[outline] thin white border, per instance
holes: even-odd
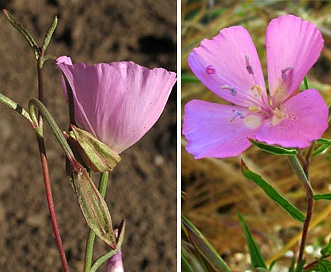
[[[177,0],[177,272],[181,271],[181,1]]]

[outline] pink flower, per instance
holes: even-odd
[[[70,84],[73,94],[76,121],[83,129],[88,131],[118,154],[131,146],[135,143],[155,124],[162,112],[172,89],[176,81],[176,74],[161,68],[156,68],[151,70],[131,62],[126,62],[102,63],[91,66],[83,63],[73,64],[70,57],[62,56],[57,59],[57,64]],[[64,84],[64,94],[67,98],[67,91]]]
[[[211,40],[203,40],[200,46],[192,51],[188,59],[189,66],[200,81],[216,94],[225,100],[231,103],[231,105],[218,104],[197,100],[190,101],[185,107],[183,127],[183,133],[188,141],[186,148],[196,158],[211,157],[224,158],[238,155],[251,146],[249,139],[254,139],[268,144],[286,147],[304,148],[309,146],[313,140],[319,139],[328,126],[328,109],[321,95],[315,89],[309,89],[299,93],[298,89],[306,74],[318,59],[324,43],[321,34],[314,24],[291,15],[284,15],[271,21],[266,31],[266,47],[269,90],[266,90],[261,64],[255,47],[248,32],[242,26],[235,26],[221,30],[219,34]]]

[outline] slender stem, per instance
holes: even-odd
[[[56,214],[53,201],[52,190],[50,181],[49,172],[46,153],[44,141],[44,139],[37,134],[37,139],[40,152],[40,156],[43,174],[45,188],[47,201],[51,219],[53,229],[56,240],[57,245],[60,255],[64,271],[68,272],[69,270],[68,264],[66,259],[60,234],[56,218]]]
[[[58,126],[53,118],[43,103],[37,99],[33,99],[29,101],[29,105],[30,115],[32,119],[35,123],[37,122],[37,118],[35,113],[34,110],[34,106],[36,106],[41,114],[47,122],[53,133],[56,138],[64,151],[68,159],[70,160],[74,159],[74,155],[70,147]]]
[[[50,118],[55,122],[51,116],[46,108],[47,107],[43,108],[44,95],[43,90],[43,76],[41,67],[39,65],[40,58],[40,56],[37,62],[38,80],[38,96],[42,106],[38,108],[38,125],[35,130],[39,149],[44,180],[45,189],[46,193],[46,197],[50,214],[53,230],[62,263],[63,268],[65,272],[69,272],[69,268],[65,254],[59,229],[57,222],[53,199],[47,159],[46,152],[45,144],[42,129],[43,131],[42,122],[42,115],[45,115],[45,109],[46,109],[46,114],[45,119],[49,122]],[[57,128],[51,127],[55,135],[54,130],[59,127],[55,126]],[[39,104],[38,101],[33,104]],[[35,119],[31,115],[32,120]],[[63,137],[62,133],[59,134]],[[29,111],[31,112],[36,113],[33,111]]]
[[[309,226],[312,216],[314,204],[314,200],[313,198],[314,194],[313,189],[311,186],[308,174],[309,172],[309,161],[306,161],[305,167],[305,171],[302,167],[300,163],[298,158],[295,156],[288,156],[289,160],[292,167],[299,179],[302,183],[306,191],[307,203],[307,207],[306,218],[304,222],[302,233],[301,241],[298,259],[297,263],[297,267],[300,264],[303,259],[303,257]]]
[[[90,271],[92,264],[93,253],[93,249],[95,238],[95,234],[90,228],[88,235],[88,236],[86,244],[85,261],[84,272],[90,272]],[[98,189],[102,197],[104,198],[105,196],[108,182],[109,172],[103,172],[100,177],[99,187]]]

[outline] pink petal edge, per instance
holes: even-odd
[[[280,79],[282,78],[282,70],[290,67],[294,68],[290,73],[287,84],[287,88],[278,95],[276,99],[276,104],[279,104],[292,96],[294,92],[298,89],[305,76],[315,63],[319,57],[324,44],[324,41],[320,32],[317,28],[316,25],[308,21],[304,21],[300,18],[292,15],[283,15],[271,21],[267,27],[266,36],[267,63],[268,67],[268,78],[269,88],[271,96],[274,96]]]
[[[186,104],[183,125],[183,134],[188,141],[185,149],[197,159],[208,157],[223,158],[237,156],[251,146],[251,144],[247,138],[255,138],[255,134],[259,127],[260,121],[258,116],[254,116],[244,108],[207,102],[199,100],[193,100]],[[241,119],[238,114],[239,112],[244,115],[250,114],[250,117],[256,117],[258,121],[250,126],[247,125],[247,119]]]
[[[220,97],[230,102],[240,106],[251,106],[252,104],[247,97],[261,101],[261,96],[254,97],[251,89],[255,84],[262,88],[263,95],[266,95],[264,79],[260,62],[257,52],[250,35],[242,26],[237,26],[226,28],[221,30],[220,33],[211,40],[206,39],[202,41],[199,47],[194,49],[189,56],[188,63],[192,71],[203,84]],[[232,92],[228,89],[220,88],[223,86],[231,86],[236,90]],[[248,63],[254,74],[249,74]]]
[[[315,89],[310,89],[296,95],[288,100],[282,105],[281,110],[287,117],[277,124],[272,124],[270,119],[265,120],[261,127],[256,134],[256,139],[259,141],[265,142],[272,145],[279,145],[283,147],[301,148],[305,148],[309,146],[313,140],[320,139],[328,126],[328,107],[320,94]]]

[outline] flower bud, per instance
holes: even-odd
[[[121,160],[120,156],[113,151],[106,145],[94,137],[92,134],[73,125],[71,125],[71,129],[68,140],[72,148],[79,153],[80,157],[89,168],[96,172],[112,171],[114,168]]]
[[[80,163],[75,160],[73,160],[68,163],[70,163],[72,174],[71,172],[72,184],[74,189],[81,209],[83,213],[85,219],[88,225],[91,229],[103,242],[107,244],[110,248],[115,249],[117,243],[116,239],[115,234],[112,227],[112,222],[109,210],[105,201],[91,179],[86,170]]]

